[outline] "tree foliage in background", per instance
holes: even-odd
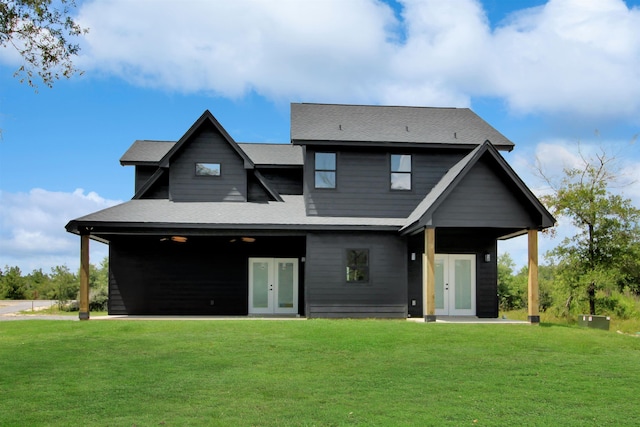
[[[0,299],[36,299],[57,300],[60,307],[64,308],[68,307],[70,301],[78,299],[79,287],[79,273],[73,273],[66,265],[52,267],[50,274],[44,273],[40,268],[23,277],[20,267],[6,267],[0,270]],[[106,311],[108,298],[108,260],[106,256],[98,266],[90,265],[90,275],[89,279],[90,293],[90,311]]]
[[[34,75],[39,76],[47,87],[52,87],[54,82],[62,77],[69,78],[80,71],[75,67],[72,60],[79,52],[80,48],[78,44],[74,42],[75,37],[87,33],[88,29],[83,28],[72,19],[70,15],[72,9],[76,7],[75,0],[0,0],[0,47],[11,46],[17,50],[24,62],[16,72],[14,76],[19,76],[21,82],[26,82],[32,87],[38,87],[34,81]]]
[[[507,253],[499,256],[497,269],[498,273],[498,290],[499,308],[504,311],[517,310],[526,307],[528,295],[527,292],[527,278],[523,284],[522,277],[514,275],[514,270],[515,264],[510,255]]]
[[[538,170],[552,188],[552,194],[540,197],[554,216],[567,218],[577,230],[576,234],[566,238],[554,249],[547,254],[556,268],[555,277],[556,287],[561,286],[565,294],[565,312],[570,312],[573,302],[587,303],[590,314],[596,314],[597,302],[606,303],[606,298],[614,291],[623,292],[626,288],[640,293],[640,210],[632,205],[631,201],[611,192],[611,186],[617,182],[618,174],[615,157],[608,157],[606,150],[602,149],[592,156],[585,156],[579,149],[580,165],[565,169],[562,178],[555,182],[547,177],[539,166]]]

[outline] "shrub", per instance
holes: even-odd
[[[89,304],[89,311],[106,311],[108,304],[108,292],[106,288],[100,288],[91,292]]]

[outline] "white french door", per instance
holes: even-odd
[[[476,269],[475,267],[476,257],[474,254],[435,254],[435,315],[476,315]]]
[[[249,314],[298,314],[298,260],[294,258],[249,258]]]

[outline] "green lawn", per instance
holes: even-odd
[[[402,321],[340,321],[318,320],[294,321],[99,321],[79,322],[31,320],[0,322],[0,425],[152,426],[216,425],[223,426],[339,426],[344,425],[383,426],[490,426],[640,426],[640,338],[596,330],[564,326],[425,324]]]

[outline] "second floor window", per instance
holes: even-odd
[[[326,188],[331,189],[336,188],[336,153],[327,153],[317,152],[315,155],[315,188]]]
[[[390,188],[393,190],[411,190],[412,180],[412,160],[411,155],[402,155],[392,154],[391,159]]]
[[[221,176],[221,167],[219,163],[195,163],[195,172],[196,176]]]

